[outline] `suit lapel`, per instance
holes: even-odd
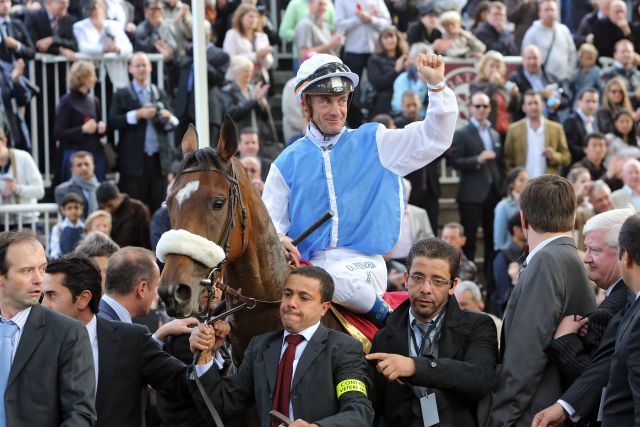
[[[470,131],[471,129],[471,134],[472,136],[471,141],[475,146],[474,148],[480,152],[484,150],[484,144],[481,137],[479,132],[475,125],[471,123],[469,123]]]
[[[469,333],[468,321],[459,307],[454,297],[450,296],[447,304],[446,315],[441,333],[441,337],[438,341],[438,357],[454,358],[458,350],[463,348],[464,335]]]
[[[328,338],[328,330],[321,323],[320,325],[308,343],[301,356],[296,367],[294,376],[292,380],[291,390],[293,390],[301,378],[309,368],[315,359],[325,347],[325,342]]]
[[[18,376],[37,347],[43,338],[43,334],[41,328],[45,326],[46,322],[45,315],[45,309],[38,304],[32,307],[22,332],[18,346],[11,368],[8,381],[7,386]]]
[[[281,332],[272,340],[266,349],[263,354],[264,360],[265,375],[268,381],[271,392],[275,392],[276,377],[281,353],[283,332]]]
[[[637,317],[640,310],[640,300],[636,299],[628,310],[623,317],[621,321],[616,339],[616,346],[621,341],[630,325],[632,325]]]
[[[96,409],[101,408],[102,404],[109,395],[112,377],[117,374],[116,369],[116,361],[119,360],[119,350],[120,336],[115,333],[118,325],[97,317],[98,358],[98,363],[99,367],[98,372],[97,386]]]
[[[384,351],[390,352],[391,350],[395,353],[400,354],[409,354],[409,337],[408,322],[409,316],[410,302],[408,299],[395,309],[387,321],[386,325],[382,330],[384,334]]]

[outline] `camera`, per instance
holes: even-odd
[[[153,122],[156,126],[163,127],[164,127],[167,122],[166,121],[161,115],[161,110],[165,109],[166,108],[164,104],[162,102],[156,101],[157,102],[153,102],[151,106],[155,107],[156,108],[156,112],[153,118]]]

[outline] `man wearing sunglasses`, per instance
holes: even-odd
[[[351,71],[335,55],[317,54],[305,61],[298,70],[295,95],[308,121],[305,136],[285,149],[273,163],[266,180],[263,199],[289,257],[297,261],[301,257],[327,270],[335,280],[334,301],[381,325],[389,310],[380,296],[386,289],[387,272],[383,256],[398,242],[404,199],[401,177],[426,165],[441,155],[450,146],[458,113],[458,107],[454,93],[446,86],[444,78],[444,59],[440,56],[419,54],[416,62],[418,71],[428,83],[430,101],[425,120],[413,123],[402,129],[387,129],[382,124],[370,123],[353,130],[345,128],[348,107],[360,77]],[[332,220],[323,224],[297,247],[290,243],[328,210],[334,213]]]
[[[456,199],[460,215],[460,221],[466,232],[467,238],[463,250],[467,258],[471,260],[475,259],[476,247],[476,238],[478,227],[482,225],[484,240],[484,256],[488,263],[493,259],[493,228],[494,210],[501,197],[502,184],[504,173],[501,156],[500,137],[488,120],[491,109],[490,99],[484,92],[476,92],[472,94],[470,107],[471,117],[468,124],[455,132],[449,161],[453,167],[460,172],[460,182]]]
[[[415,243],[410,252],[407,263],[408,271],[403,274],[410,297],[388,317],[385,327],[375,335],[370,353],[366,358],[376,367],[374,409],[386,426],[431,426],[437,416],[442,426],[476,426],[476,410],[479,399],[490,391],[493,384],[498,353],[496,325],[488,315],[460,310],[454,295],[454,287],[458,284],[459,252],[441,239],[426,239]]]

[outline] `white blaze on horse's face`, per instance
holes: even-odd
[[[179,206],[186,200],[195,192],[198,190],[200,182],[198,181],[191,181],[185,185],[182,189],[180,189],[176,196],[177,201]]]

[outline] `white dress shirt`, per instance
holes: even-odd
[[[533,129],[529,120],[526,120],[527,138],[527,151],[525,167],[530,179],[537,177],[546,173],[547,161],[544,154],[545,144],[545,132],[544,119],[541,118],[540,125],[537,129]]]
[[[90,319],[92,320],[85,325],[88,333],[91,345],[92,352],[94,363],[94,368],[96,383],[96,391],[98,384],[99,362],[98,342],[97,331],[97,319],[95,315]]]

